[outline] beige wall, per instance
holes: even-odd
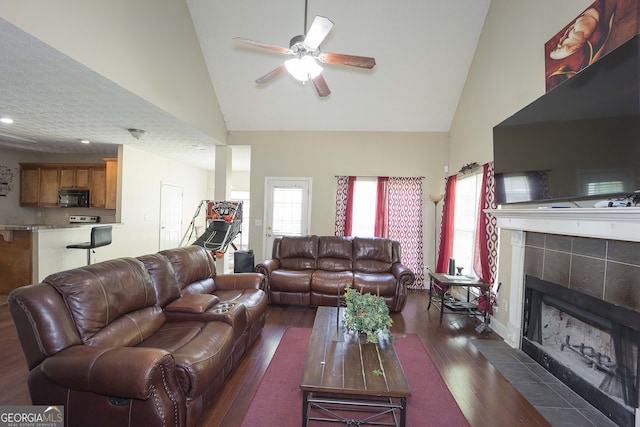
[[[545,90],[544,71],[544,43],[570,22],[593,2],[592,0],[540,0],[534,1],[492,0],[479,43],[450,132],[449,164],[451,173],[459,170],[462,165],[473,162],[485,163],[493,159],[492,137],[493,127],[543,94]],[[507,237],[500,240],[499,278],[503,283],[498,300],[503,304],[509,299],[510,255],[510,234],[506,233]],[[507,324],[508,310],[499,309],[496,321]]]
[[[425,265],[432,265],[433,253],[433,226],[434,216],[433,205],[428,201],[427,194],[443,193],[444,183],[443,167],[446,163],[448,142],[447,133],[426,133],[394,132],[387,133],[333,132],[232,132],[228,138],[231,145],[251,145],[251,217],[249,245],[256,253],[256,263],[265,258],[262,251],[264,229],[255,225],[255,219],[262,220],[264,213],[264,195],[265,177],[312,177],[312,205],[311,234],[330,235],[334,234],[336,175],[377,176],[424,176],[424,243]]]
[[[110,80],[221,142],[226,142],[226,128],[188,10],[185,0],[120,0],[98,1],[61,0],[53,1],[26,0],[1,0],[0,5],[0,17],[8,21]]]

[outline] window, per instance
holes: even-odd
[[[462,274],[474,274],[473,269],[478,209],[478,205],[482,182],[482,174],[476,174],[457,178],[455,197],[455,212],[453,244],[453,257],[455,261],[456,268],[462,268]]]
[[[359,178],[356,179],[354,186],[352,218],[352,236],[365,237],[373,237],[375,230],[375,218],[377,194],[377,182],[376,178]]]
[[[273,192],[273,231],[278,234],[285,235],[301,235],[302,231],[302,225],[301,216],[303,208],[303,196],[301,188],[275,188]]]

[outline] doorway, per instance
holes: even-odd
[[[274,238],[282,236],[299,236],[309,234],[311,207],[311,178],[274,178],[266,177],[265,182],[265,213],[264,224],[265,234],[263,252],[267,257],[271,254]]]
[[[183,191],[183,187],[163,183],[161,189],[161,207],[160,218],[159,249],[161,250],[174,248],[180,246],[182,227]]]

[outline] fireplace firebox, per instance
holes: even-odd
[[[640,313],[551,282],[527,275],[525,279],[523,332],[521,346],[522,350],[620,426],[631,426],[635,425],[635,411],[638,406],[638,399],[640,363],[638,352],[640,345]]]

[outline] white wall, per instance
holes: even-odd
[[[0,5],[0,17],[6,20],[119,85],[221,142],[226,142],[226,128],[190,16],[185,0],[120,0],[98,1],[61,0],[51,1],[29,0],[1,0]]]
[[[105,257],[110,258],[126,256],[138,256],[159,251],[160,223],[160,203],[161,185],[165,183],[183,187],[183,230],[185,230],[201,200],[207,199],[208,189],[208,172],[204,170],[159,156],[130,146],[122,146],[122,177],[121,220],[122,226],[113,229],[113,244],[104,249]]]
[[[265,259],[262,250],[264,229],[255,225],[255,220],[262,220],[264,215],[264,193],[265,177],[312,177],[312,203],[311,234],[334,235],[336,175],[375,176],[424,176],[424,243],[425,265],[432,265],[433,253],[433,229],[434,213],[433,206],[428,199],[428,194],[442,193],[444,186],[443,167],[447,162],[448,135],[444,133],[380,132],[369,133],[361,132],[232,132],[229,136],[229,143],[233,145],[251,145],[251,217],[249,247],[254,250],[257,263]]]
[[[452,126],[450,135],[449,164],[451,173],[455,173],[461,166],[472,162],[485,163],[493,159],[493,127],[545,93],[544,44],[592,3],[592,0],[544,0],[530,1],[492,0],[478,46]],[[503,282],[498,301],[509,301],[510,255],[510,248],[500,247],[499,278]],[[503,306],[497,313],[496,320],[505,324],[508,319],[508,310]],[[505,233],[507,238],[500,241],[501,246],[509,245],[509,233]]]

